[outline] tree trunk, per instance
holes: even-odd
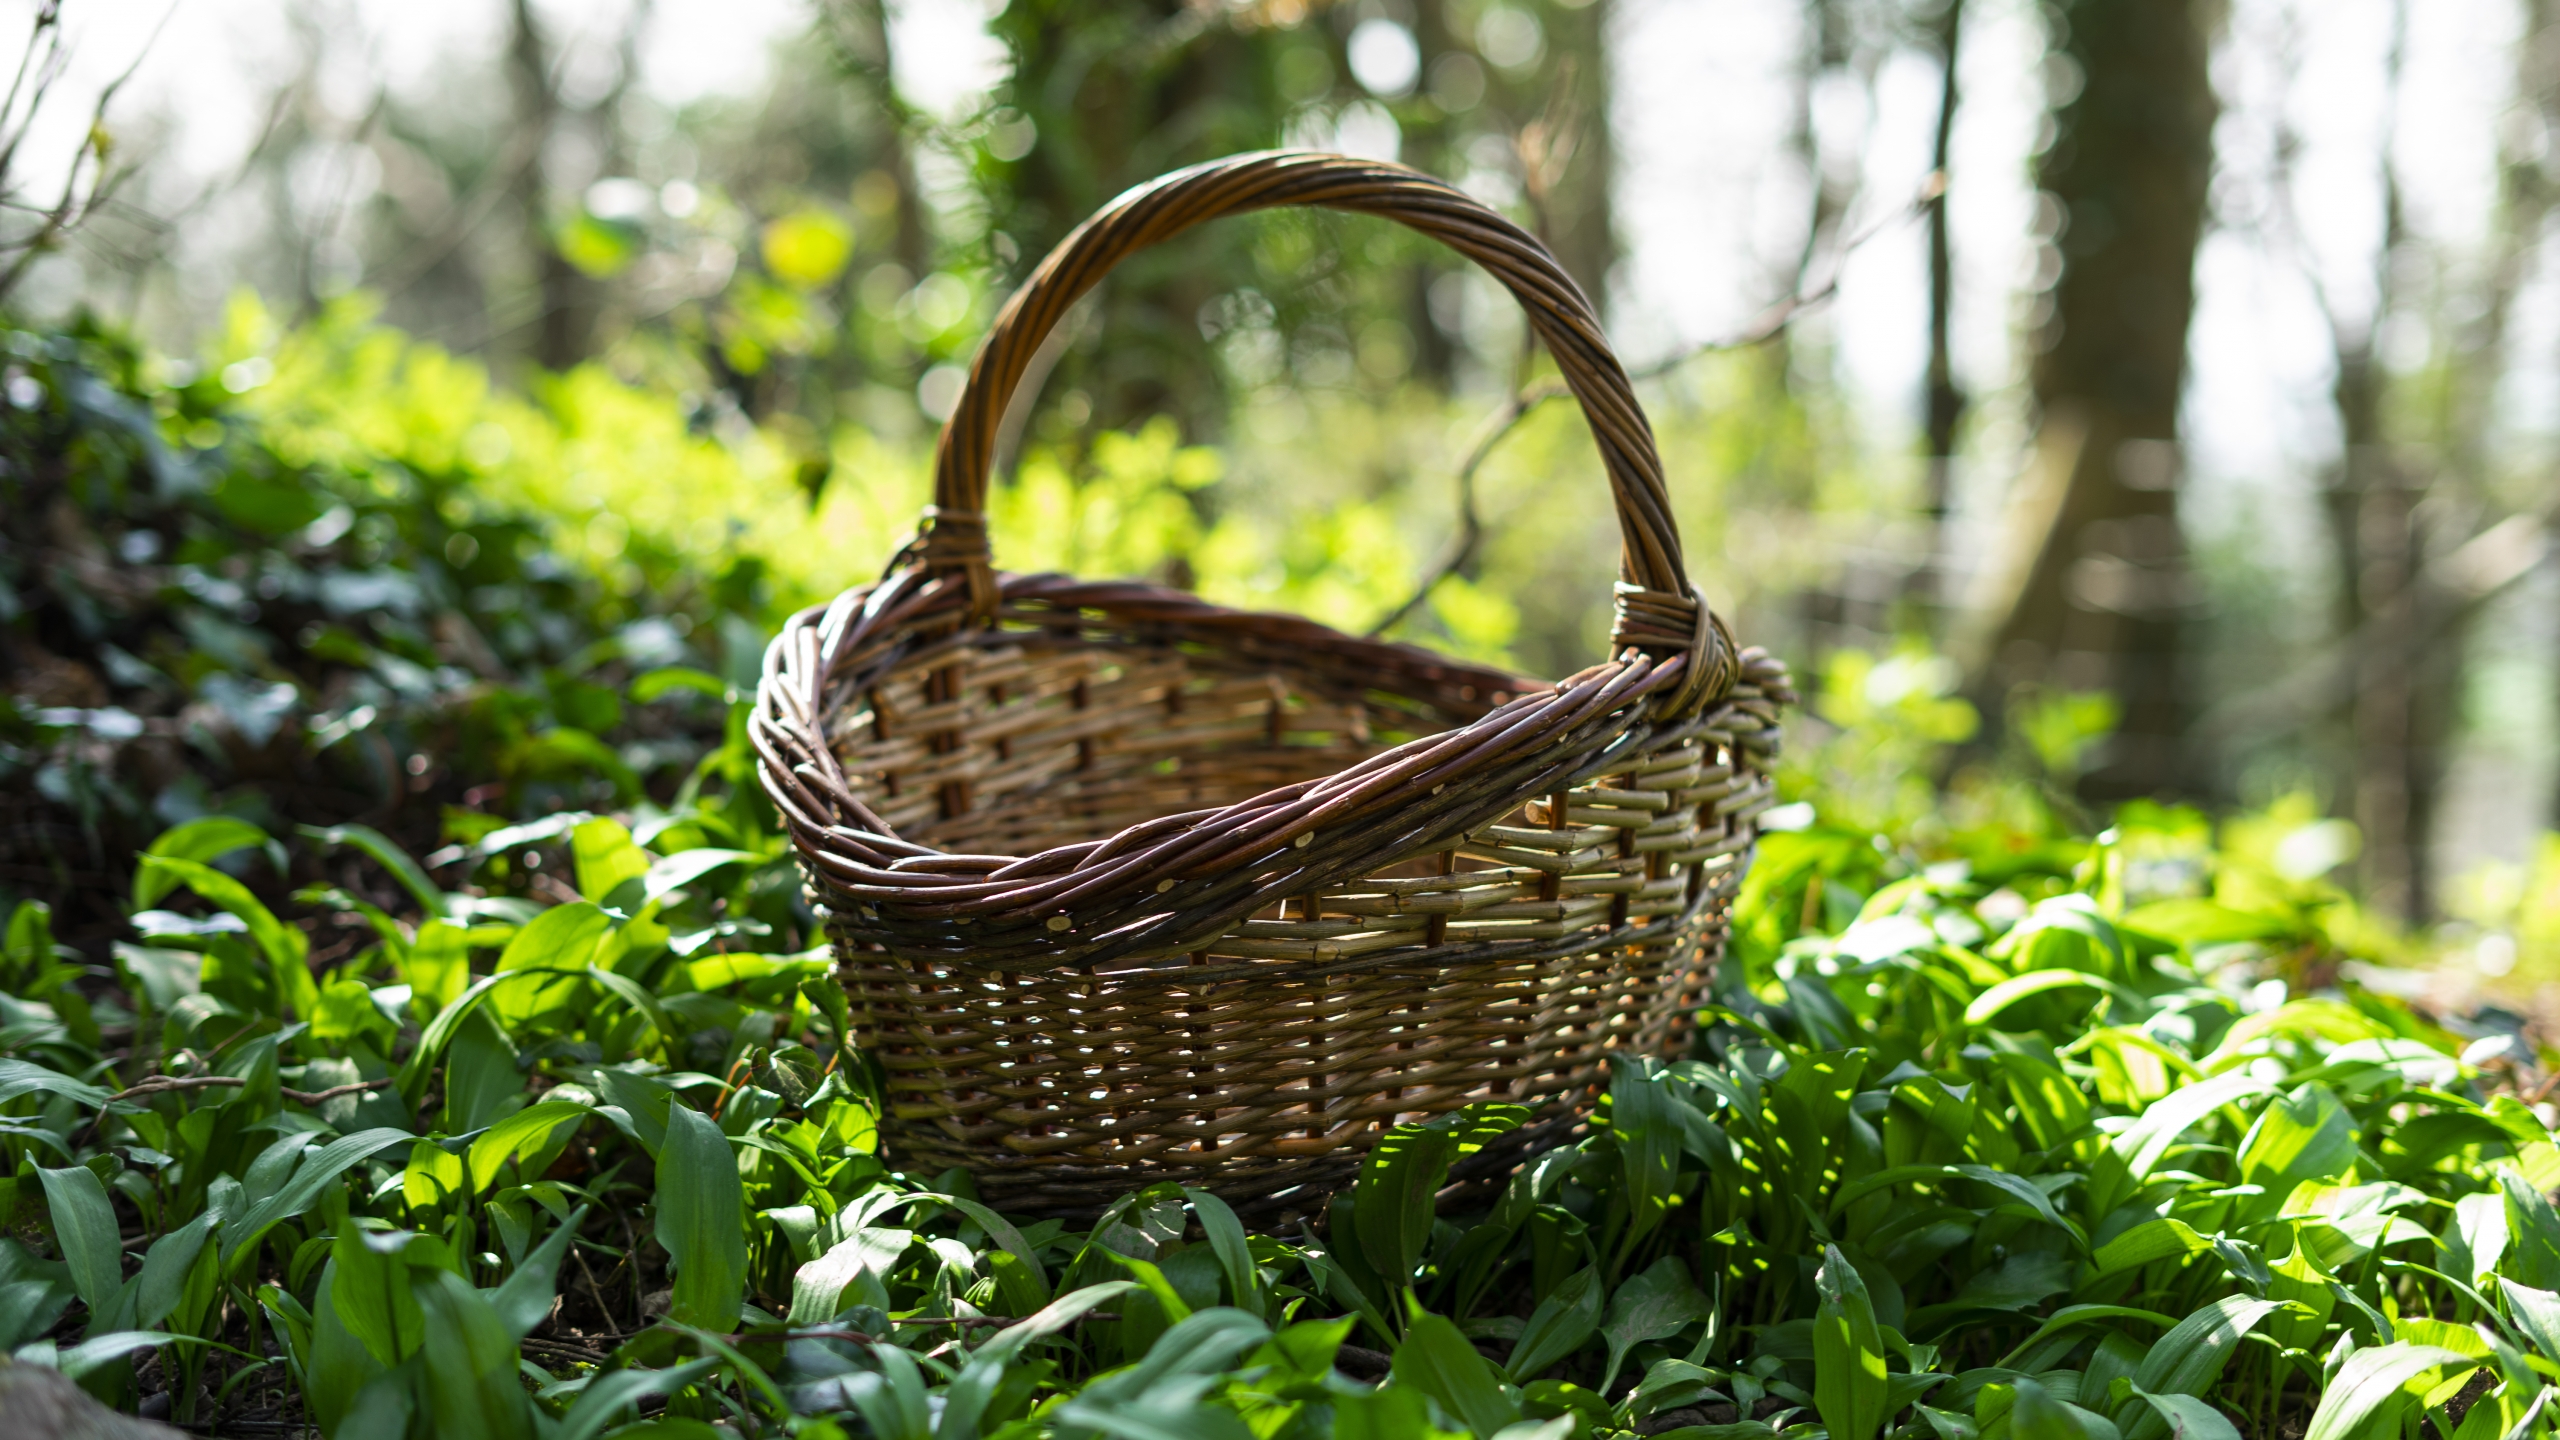
[[[1929,305],[1927,370],[1925,378],[1924,421],[1927,450],[1926,507],[1930,525],[1932,565],[1943,547],[1943,526],[1949,509],[1952,459],[1967,399],[1955,381],[1951,363],[1952,263],[1947,205],[1944,189],[1927,216]],[[1932,164],[1944,187],[1950,170],[1951,138],[1959,103],[1958,63],[1964,0],[1944,0],[1933,35],[1943,69]]]
[[[515,104],[514,122],[532,141],[532,155],[511,186],[539,308],[532,357],[542,368],[567,369],[587,356],[602,298],[595,283],[568,262],[550,236],[551,198],[545,170],[544,143],[561,119],[562,107],[551,73],[551,51],[527,0],[512,0],[507,69]]]
[[[2195,599],[2176,505],[2178,413],[2193,292],[2192,269],[2205,210],[2216,103],[2208,74],[2210,0],[2071,0],[2054,11],[2058,55],[2077,66],[2082,87],[2054,109],[2057,139],[2038,165],[2040,185],[2062,206],[2061,267],[2030,375],[2044,449],[2067,473],[2053,520],[2000,627],[1984,679],[1994,709],[2022,684],[2109,692],[2120,706],[2117,733],[2082,786],[2093,801],[2203,788],[2206,772],[2184,742],[2188,710],[2182,634]]]
[[[1542,212],[1548,231],[1544,237],[1562,265],[1598,307],[1606,309],[1609,277],[1619,256],[1611,199],[1615,165],[1607,42],[1613,0],[1595,0],[1580,10],[1549,10],[1553,80],[1560,87],[1570,87],[1571,154],[1550,183]]]

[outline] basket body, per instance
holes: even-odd
[[[989,1203],[1016,1213],[1086,1215],[1149,1183],[1200,1185],[1247,1212],[1313,1212],[1390,1126],[1493,1099],[1529,1106],[1531,1123],[1460,1163],[1457,1180],[1493,1174],[1587,1118],[1614,1056],[1679,1052],[1718,959],[1769,781],[1787,675],[1763,652],[1737,650],[1686,578],[1652,435],[1585,299],[1533,238],[1460,193],[1408,170],[1336,157],[1278,153],[1211,163],[1125,195],[1062,243],[1000,315],[944,435],[927,527],[881,580],[793,618],[770,646],[749,733],[839,960],[858,1042],[886,1073],[891,1158],[911,1172],[966,1168]],[[1003,402],[1047,328],[1119,256],[1222,213],[1300,203],[1388,215],[1478,259],[1517,296],[1593,426],[1624,538],[1611,659],[1553,685],[1144,584],[998,574],[987,560],[983,492]]]

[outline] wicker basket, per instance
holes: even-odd
[[[1400,166],[1290,152],[1236,157],[1182,171],[1124,195],[1067,237],[998,316],[939,444],[935,506],[884,579],[793,617],[769,649],[752,724],[764,783],[787,823],[849,991],[857,1041],[885,1068],[891,1155],[912,1172],[966,1167],[990,1202],[1013,1212],[1083,1214],[1156,1180],[1205,1186],[1249,1211],[1312,1209],[1387,1126],[1495,1097],[1532,1106],[1533,1123],[1466,1164],[1485,1176],[1582,1122],[1614,1055],[1678,1050],[1724,942],[1727,910],[1751,851],[1787,680],[1780,664],[1734,646],[1687,580],[1651,431],[1585,297],[1535,239],[1456,189]],[[1214,217],[1286,204],[1391,217],[1470,256],[1514,292],[1584,409],[1609,475],[1624,540],[1612,658],[1553,685],[1345,634],[1294,617],[1227,610],[1166,587],[993,571],[982,512],[996,430],[1029,357],[1069,305],[1122,257]]]

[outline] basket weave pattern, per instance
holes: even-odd
[[[891,1150],[908,1170],[970,1169],[989,1200],[1020,1211],[1083,1213],[1157,1179],[1203,1185],[1248,1208],[1302,1207],[1348,1176],[1385,1126],[1493,1097],[1531,1105],[1536,1121],[1470,1166],[1484,1171],[1580,1122],[1613,1055],[1677,1048],[1710,975],[1768,786],[1786,672],[1759,651],[1736,651],[1684,578],[1649,431],[1581,296],[1533,240],[1458,193],[1397,166],[1282,154],[1216,162],[1125,196],[1063,243],[1000,316],[945,437],[929,528],[882,580],[794,618],[771,647],[750,734],[837,950],[860,1042],[889,1077]],[[988,564],[982,512],[987,452],[1021,363],[1069,302],[1123,254],[1213,216],[1284,202],[1373,210],[1434,234],[1491,267],[1523,300],[1594,425],[1627,537],[1613,659],[1554,685],[1142,584],[1000,574]]]

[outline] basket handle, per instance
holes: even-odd
[[[1688,655],[1691,663],[1670,709],[1685,714],[1729,689],[1738,669],[1734,646],[1687,577],[1654,435],[1588,299],[1537,239],[1498,213],[1442,181],[1403,166],[1315,152],[1259,152],[1199,164],[1129,190],[1079,226],[1048,255],[1002,309],[976,357],[956,407],[942,430],[937,451],[934,503],[902,563],[965,581],[972,613],[991,617],[998,597],[984,511],[999,423],[1033,353],[1071,305],[1123,258],[1210,219],[1287,205],[1306,205],[1385,216],[1440,241],[1480,264],[1515,295],[1584,411],[1609,477],[1623,539],[1612,649]]]

